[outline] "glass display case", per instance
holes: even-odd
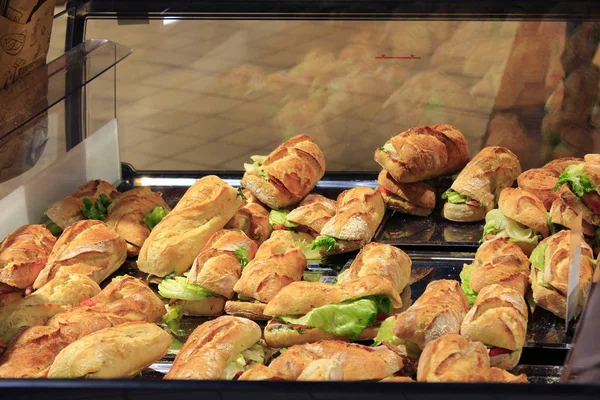
[[[30,130],[31,141],[13,152],[25,167],[13,172],[0,168],[0,204],[15,204],[27,198],[22,208],[0,218],[5,223],[4,236],[24,223],[37,223],[47,205],[71,193],[81,183],[102,177],[123,192],[145,186],[160,194],[171,209],[200,177],[214,174],[237,188],[252,155],[267,154],[294,135],[309,134],[322,151],[328,167],[313,191],[334,200],[342,191],[360,186],[378,188],[381,168],[373,154],[394,136],[417,126],[455,125],[465,137],[471,158],[488,146],[505,146],[518,158],[522,171],[541,167],[556,158],[580,158],[600,151],[600,4],[580,1],[455,1],[263,1],[259,2],[147,1],[69,1],[65,55],[36,71],[23,89],[17,88],[7,105],[22,104],[21,98],[44,99],[19,114],[0,134],[0,141]],[[573,384],[592,365],[578,349],[577,338],[591,343],[589,330],[597,310],[588,303],[582,317],[570,323],[537,306],[530,312],[524,348],[518,365],[512,372],[527,375],[530,385],[345,382],[309,383],[305,382],[179,381],[160,380],[172,365],[177,349],[172,349],[133,380],[0,380],[0,389],[9,396],[56,397],[69,393],[92,398],[173,396],[330,398],[475,396],[479,397],[533,397],[564,396],[586,398],[597,396],[597,383],[587,378],[584,384]],[[415,216],[387,210],[371,241],[400,247],[413,260],[410,290],[403,294],[408,304],[417,300],[430,282],[443,279],[461,280],[464,265],[476,262],[475,254],[484,239],[484,222],[453,222],[443,217],[443,197],[457,176],[443,174],[427,181],[438,200],[429,216]],[[330,283],[354,262],[357,251],[308,262],[303,280]],[[181,330],[174,336],[182,343],[205,318],[183,317]],[[147,279],[136,267],[136,257],[130,257],[114,276],[128,274]],[[40,194],[45,181],[56,188]],[[588,345],[589,353],[600,354],[599,346]],[[599,293],[592,288],[590,303]],[[74,170],[83,171],[66,178]]]

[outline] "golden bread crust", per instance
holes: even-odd
[[[225,225],[225,229],[238,229],[242,231],[259,246],[270,237],[272,230],[269,220],[269,212],[264,206],[257,202],[252,202],[248,201],[243,207],[239,209],[229,222]]]
[[[303,326],[300,331],[296,329],[291,325],[276,321],[271,319],[265,328],[264,333],[264,339],[268,346],[275,348],[286,348],[290,346],[317,342],[323,340],[331,340],[348,341],[348,337],[338,336],[314,327],[307,327]],[[358,340],[364,341],[374,339],[379,331],[379,327],[367,327],[362,331]]]
[[[547,237],[549,233],[546,210],[543,203],[533,194],[522,189],[514,188],[505,188],[500,194],[498,205],[500,210],[505,216],[533,229],[537,232],[541,234],[543,238]]]
[[[240,301],[230,301],[225,302],[225,307],[224,309],[227,314],[239,317],[242,317],[254,320],[270,320],[271,318],[263,313],[266,306],[265,303],[256,302]]]
[[[581,158],[569,157],[566,157],[553,160],[544,165],[542,168],[549,171],[558,178],[559,176],[568,166],[582,163],[585,160]]]
[[[383,169],[378,176],[378,184],[395,195],[420,208],[431,209],[435,208],[436,200],[436,193],[433,187],[423,182],[405,183],[397,183],[387,170]]]
[[[550,210],[553,202],[558,198],[558,194],[553,190],[558,181],[558,179],[554,172],[548,169],[539,168],[537,169],[532,169],[524,172],[517,177],[518,186],[522,189],[527,191],[538,197],[543,203],[546,210]]]
[[[299,205],[286,216],[288,220],[295,223],[306,226],[310,229],[318,234],[320,233],[323,227],[336,213],[336,202],[323,196],[315,194],[309,194]]]

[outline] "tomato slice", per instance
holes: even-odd
[[[382,193],[387,195],[390,196],[396,196],[396,194],[381,186],[379,186],[378,190]]]
[[[595,214],[600,214],[600,195],[596,192],[589,192],[584,194],[582,198],[583,201],[591,211]]]
[[[480,207],[481,206],[480,203],[475,200],[468,200],[465,204],[476,207]]]
[[[378,313],[376,319],[378,321],[383,321],[387,319],[390,315],[381,313]]]
[[[276,224],[278,225],[274,225],[273,228],[275,230],[285,230],[286,228],[285,224]]]
[[[506,354],[510,353],[512,351],[507,349],[498,347],[492,347],[489,352],[489,356],[492,357],[499,355]]]

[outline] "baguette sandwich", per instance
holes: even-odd
[[[378,189],[381,193],[387,208],[406,214],[421,216],[429,216],[435,207],[436,201],[436,193],[433,187],[423,182],[405,183],[396,182],[389,172],[383,169],[378,177],[378,184],[380,185]]]
[[[546,210],[550,212],[553,202],[558,198],[558,194],[554,191],[554,188],[558,182],[558,176],[553,171],[542,168],[535,169],[531,169],[520,174],[517,179],[518,187],[530,193],[541,200]]]
[[[468,299],[470,304],[474,304],[478,293],[485,287],[493,284],[497,284],[514,289],[524,297],[528,289],[530,269],[530,261],[517,244],[511,242],[509,238],[497,238],[485,242],[480,246],[475,255],[475,258],[472,264],[465,264],[460,274],[462,288]]]
[[[460,326],[469,308],[467,299],[461,290],[459,282],[451,280],[437,280],[428,284],[423,294],[405,311],[398,315],[392,332],[396,337],[405,341],[408,348],[416,345],[422,350],[430,342],[441,336],[460,332]]]
[[[528,256],[541,240],[550,234],[550,230],[548,218],[544,204],[533,194],[522,189],[509,188],[505,188],[500,194],[498,205],[499,208],[489,211],[486,216],[486,221],[483,234],[483,240],[488,240],[493,238],[508,237],[514,243],[518,244],[527,256]]]
[[[5,307],[0,308],[0,343],[6,344],[11,342],[23,329],[33,326],[45,325],[50,318],[56,314],[77,306],[83,301],[95,296],[101,291],[97,283],[87,276],[78,274],[63,275],[54,278],[38,290],[31,294],[13,302]]]
[[[21,289],[25,289],[33,285],[34,282],[46,264],[49,256],[56,242],[56,240],[49,230],[42,225],[25,225],[14,231],[5,238],[0,245],[0,282],[9,286]]]
[[[234,229],[241,230],[259,246],[271,236],[272,228],[269,219],[269,212],[261,203],[249,201],[250,197],[246,195],[248,191],[244,189],[244,196],[248,200],[244,206],[239,209],[225,226],[225,229]]]
[[[163,303],[142,280],[130,277],[116,278],[103,289],[99,294],[90,299],[83,302],[79,307],[54,315],[45,326],[36,326],[28,328],[12,342],[0,360],[0,378],[43,378],[47,376],[49,368],[60,351],[77,340],[99,330],[135,321],[157,322],[165,312]]]
[[[301,248],[301,243],[312,237],[307,234],[299,234],[287,231],[275,231],[270,238],[259,247],[254,258],[243,270],[240,278],[235,285],[233,289],[237,296],[237,300],[229,300],[225,305],[225,310],[228,314],[250,318],[268,320],[264,313],[265,306],[281,289],[293,282],[301,280],[307,263],[307,259]],[[303,235],[308,238],[303,239]]]
[[[154,226],[158,224],[170,210],[169,206],[165,202],[160,194],[154,192],[147,187],[143,187],[130,190],[122,194],[110,204],[107,210],[107,216],[105,221],[108,227],[113,230],[127,242],[127,256],[137,256],[145,240],[146,240]]]
[[[305,380],[332,380],[355,381],[380,380],[393,375],[404,367],[404,355],[386,346],[369,347],[356,344],[333,340],[325,340],[314,343],[290,346],[283,354],[273,360],[268,367],[257,369],[250,369],[241,376],[239,380],[261,380],[270,379],[295,381],[300,379]],[[339,376],[336,363],[330,361],[324,362],[319,360],[331,360],[341,364],[342,374],[341,380]]]
[[[168,380],[231,380],[237,377],[252,365],[265,363],[267,356],[260,343],[261,335],[261,329],[256,323],[244,318],[229,316],[222,316],[216,319],[207,322],[197,327],[187,340],[175,359],[171,368],[164,378]]]
[[[418,367],[417,382],[493,382],[516,383],[527,383],[527,377],[523,375],[515,376],[509,373],[490,366],[490,361],[487,349],[482,343],[474,341],[457,334],[450,334],[438,338],[427,345],[420,357]]]
[[[346,283],[366,276],[375,275],[379,276],[388,280],[391,284],[396,293],[401,294],[408,284],[411,276],[411,270],[412,262],[408,255],[399,248],[387,244],[377,243],[370,243],[363,248],[358,254],[348,269],[339,274],[337,278],[337,283]]]
[[[404,183],[418,182],[429,178],[451,174],[463,168],[469,160],[468,144],[464,136],[454,127],[447,125],[438,125],[431,127],[416,127],[403,132],[387,141],[384,146],[376,150],[374,155],[375,161],[381,165],[397,182]]]
[[[557,199],[552,204],[549,213],[549,222],[555,233],[564,229],[574,229],[573,225],[577,220],[577,218],[580,214],[582,218],[581,230],[584,237],[591,239],[592,242],[597,241],[596,236],[596,228],[590,222],[594,220],[593,215],[576,197],[565,185],[557,191],[558,195]]]
[[[187,277],[164,278],[157,288],[161,296],[172,300],[170,305],[179,307],[179,312],[186,315],[199,316],[216,316],[222,313],[226,300],[231,299],[234,294],[233,288],[239,279],[243,268],[254,258],[257,250],[256,244],[241,231],[231,230],[219,230],[211,237],[204,248],[196,258]]]
[[[389,280],[376,275],[369,275],[334,285],[318,282],[295,282],[285,287],[271,299],[264,310],[264,314],[274,318],[268,323],[264,333],[265,340],[270,347],[277,348],[323,340],[368,340],[376,337],[379,321],[387,318],[395,308],[400,308],[403,302]]]
[[[319,236],[313,241],[311,247],[320,251],[322,255],[342,253],[352,251],[363,247],[371,241],[383,219],[385,212],[385,204],[380,192],[364,186],[360,186],[343,192],[338,196],[336,206],[336,214],[322,228]]]
[[[111,230],[102,222],[94,220],[85,220],[77,222],[66,229],[57,241],[48,258],[47,263],[34,282],[33,286],[36,290],[41,287],[54,277],[63,274],[77,273],[87,275],[99,284],[117,270],[125,261],[127,254],[127,244],[118,234]]]
[[[96,219],[104,219],[106,216],[106,209],[113,199],[119,196],[117,189],[111,184],[101,180],[93,180],[87,182],[79,187],[75,192],[63,199],[49,206],[45,213],[49,220],[46,224],[53,233],[59,234],[64,230],[75,223],[83,220],[87,218]]]
[[[526,338],[528,315],[527,305],[521,293],[513,289],[504,287],[500,285],[490,285],[481,290],[473,307],[467,314],[461,325],[461,334],[486,345],[489,349],[490,365],[507,370],[511,370],[518,364]]]
[[[293,137],[281,145],[267,156],[252,156],[254,163],[244,165],[246,172],[241,181],[241,185],[252,192],[262,203],[273,209],[281,209],[298,203],[310,192],[324,175],[326,166],[324,155],[316,143],[308,135],[299,135]]]
[[[150,365],[164,356],[171,345],[172,339],[171,335],[153,323],[143,322],[132,322],[99,330],[72,343],[59,352],[48,371],[48,378],[64,379],[70,378],[115,379],[133,377]]]
[[[243,200],[235,189],[219,178],[211,175],[201,178],[189,188],[171,212],[156,225],[142,246],[138,260],[138,267],[142,271],[155,276],[162,277],[173,272],[177,275],[181,275],[191,267],[194,260],[213,234],[224,227],[243,204]]]
[[[495,208],[501,191],[505,188],[511,186],[515,180],[521,173],[521,166],[516,156],[509,150],[503,147],[496,146],[483,148],[465,167],[458,176],[449,189],[441,197],[446,200],[442,213],[446,219],[458,222],[472,222],[484,220],[486,213]]]
[[[571,260],[573,256],[570,252],[570,231],[564,230],[545,239],[535,248],[530,257],[532,266],[530,278],[534,300],[536,304],[561,318],[566,318],[567,300],[567,293]],[[582,240],[579,280],[579,296],[577,313],[581,312],[591,288],[594,267],[593,250]]]
[[[302,232],[306,232],[314,236],[319,236],[324,225],[335,216],[336,210],[336,202],[323,196],[316,194],[309,194],[295,209],[288,213],[284,211],[272,210],[270,218],[274,229],[296,229]]]

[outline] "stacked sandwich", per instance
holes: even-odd
[[[436,203],[436,192],[434,187],[422,181],[440,176],[449,175],[461,170],[469,161],[469,154],[467,141],[458,129],[449,125],[436,125],[432,127],[420,127],[412,128],[395,136],[375,151],[375,160],[384,168],[379,175],[378,180],[380,191],[388,208],[402,213],[423,216],[431,215]]]

